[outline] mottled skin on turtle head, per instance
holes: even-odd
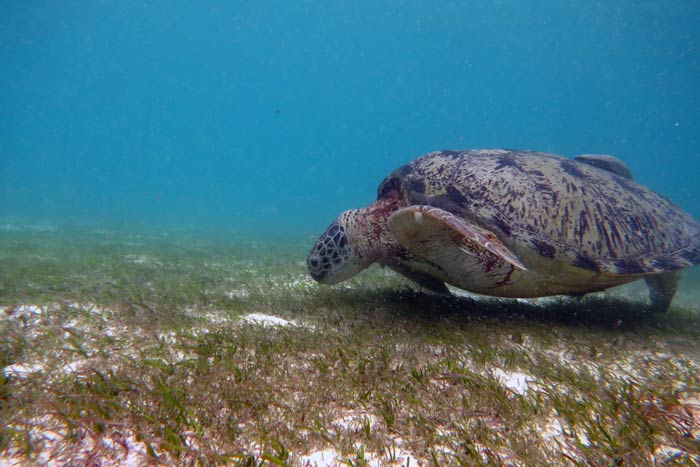
[[[315,243],[307,258],[307,266],[311,277],[319,283],[331,285],[347,280],[377,261],[397,255],[400,247],[389,231],[385,228],[387,219],[399,206],[401,202],[397,193],[391,193],[365,208],[344,211],[335,219]]]

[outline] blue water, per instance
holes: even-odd
[[[700,3],[696,1],[386,1],[318,1],[192,2],[124,1],[1,2],[0,29],[0,222],[208,227],[319,233],[340,210],[371,203],[380,180],[392,169],[427,151],[444,148],[504,147],[542,150],[570,156],[593,152],[612,154],[626,161],[639,181],[662,193],[696,215],[700,213]]]

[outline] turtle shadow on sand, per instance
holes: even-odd
[[[700,326],[700,316],[689,317],[685,310],[678,309],[666,314],[655,313],[647,302],[611,296],[590,296],[583,298],[555,297],[542,301],[532,301],[486,297],[431,294],[406,288],[400,289],[352,290],[335,291],[336,299],[354,303],[364,308],[381,309],[399,318],[425,324],[443,321],[459,323],[474,320],[484,320],[503,321],[504,325],[523,323],[551,324],[560,326],[587,327],[603,330],[633,330],[639,328],[682,329],[687,331]]]

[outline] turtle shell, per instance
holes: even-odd
[[[531,251],[548,260],[559,260],[581,268],[601,273],[637,275],[679,270],[700,262],[700,223],[666,198],[620,174],[580,161],[540,152],[500,150],[440,151],[427,154],[395,170],[380,184],[377,197],[383,198],[393,190],[399,190],[405,205],[427,205],[439,207],[461,217],[478,223],[495,233],[501,241],[515,251]]]

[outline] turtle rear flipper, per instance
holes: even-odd
[[[486,290],[506,284],[514,270],[527,270],[516,255],[512,252],[490,231],[477,224],[460,218],[445,210],[430,206],[414,205],[398,210],[388,218],[389,229],[401,245],[415,255],[439,267],[438,274],[459,281],[467,278],[472,286],[471,290]]]
[[[680,277],[680,271],[674,271],[670,272],[658,274],[645,277],[645,282],[649,289],[650,305],[652,312],[660,314],[666,313],[669,308],[676,291],[678,282]]]

